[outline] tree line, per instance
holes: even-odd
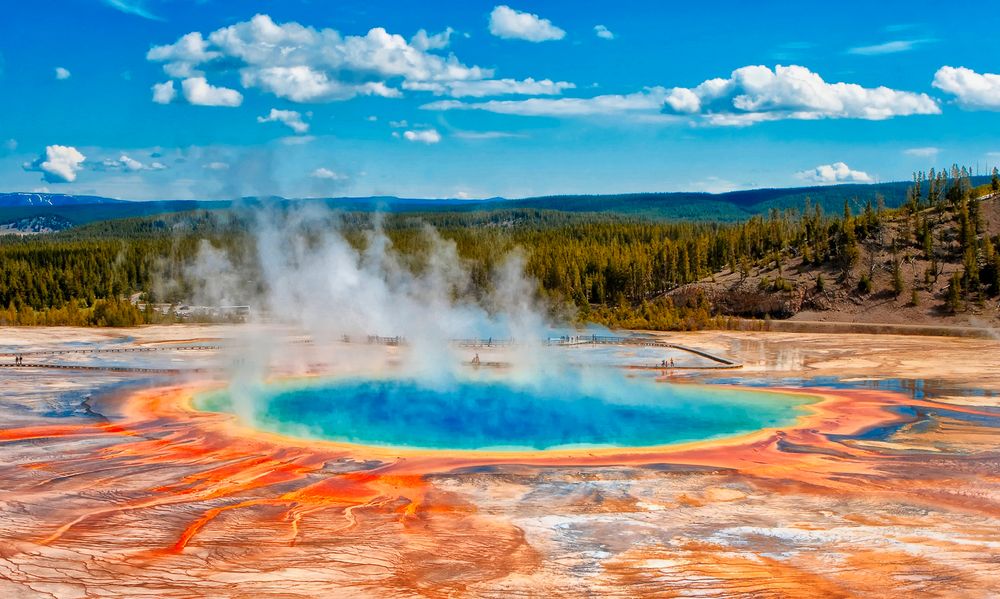
[[[985,234],[977,197],[1000,190],[998,174],[983,188],[972,188],[968,169],[956,167],[916,174],[905,205],[888,210],[879,197],[847,201],[842,214],[828,214],[808,200],[798,209],[774,210],[738,223],[686,222],[655,222],[606,213],[573,213],[532,209],[494,210],[481,212],[409,214],[331,213],[316,226],[338,227],[356,247],[366,244],[365,232],[378,220],[399,252],[415,256],[414,269],[426,245],[425,224],[433,226],[443,238],[454,241],[460,256],[468,262],[474,289],[490,285],[489,273],[505,253],[519,247],[526,255],[526,274],[537,282],[537,294],[555,306],[574,305],[577,318],[617,326],[662,329],[717,327],[723,322],[704,298],[676,306],[664,293],[722,271],[742,273],[796,256],[813,265],[836,265],[847,278],[856,267],[865,243],[892,247],[894,265],[917,253],[937,262],[961,258],[963,265],[948,294],[949,309],[959,310],[966,305],[1000,293],[1000,254],[995,250],[998,240]],[[185,302],[197,282],[186,279],[186,269],[204,239],[229,254],[255,280],[254,216],[240,212],[195,212],[100,222],[55,234],[0,238],[0,324],[50,324],[124,326],[158,321],[168,317],[136,307],[129,299],[137,294],[146,302]],[[889,221],[902,224],[889,239],[885,234]]]

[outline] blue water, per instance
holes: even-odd
[[[594,386],[569,377],[536,388],[499,380],[461,380],[438,386],[407,379],[329,379],[318,383],[269,386],[254,399],[255,412],[252,425],[273,432],[334,441],[407,448],[448,449],[541,450],[559,447],[628,447],[651,446],[722,437],[793,423],[811,397],[753,391],[660,383],[645,379],[617,377]],[[197,403],[201,409],[236,412],[227,393],[202,396]]]

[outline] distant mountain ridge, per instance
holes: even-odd
[[[631,193],[601,195],[564,195],[521,198],[455,199],[403,198],[387,196],[291,199],[281,197],[243,198],[236,200],[175,200],[131,201],[92,196],[40,193],[0,193],[0,224],[43,215],[58,217],[76,225],[105,220],[198,210],[219,210],[266,205],[289,207],[300,205],[320,204],[332,209],[355,211],[418,212],[457,212],[529,209],[584,213],[611,213],[629,217],[662,220],[712,220],[729,222],[747,219],[776,209],[803,208],[807,199],[827,212],[841,212],[846,201],[857,214],[869,200],[874,204],[876,197],[881,196],[889,208],[904,203],[911,181],[868,184],[845,184],[791,188],[766,188],[719,193],[693,192]],[[989,177],[972,177],[973,185],[989,182]]]
[[[127,201],[97,196],[81,195],[56,194],[44,192],[15,192],[11,193],[0,193],[0,208],[25,207],[58,207],[79,205],[123,203]]]

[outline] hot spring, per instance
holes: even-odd
[[[604,447],[647,447],[732,436],[764,428],[791,424],[815,398],[804,396],[718,386],[662,383],[642,377],[607,376],[593,383],[582,371],[547,380],[542,384],[528,384],[496,377],[463,378],[433,383],[412,378],[344,377],[265,385],[255,391],[251,417],[224,390],[199,396],[194,404],[201,410],[239,413],[246,424],[270,432],[293,436],[364,445],[419,449],[482,450],[504,451]]]

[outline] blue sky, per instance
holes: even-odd
[[[292,197],[381,194],[414,197],[516,197],[546,194],[730,189],[908,178],[913,170],[959,162],[987,171],[1000,157],[1000,35],[975,35],[976,23],[993,20],[980,3],[882,2],[614,2],[479,2],[135,0],[55,0],[9,3],[0,31],[0,190],[99,194],[129,199],[208,198],[276,194]]]

